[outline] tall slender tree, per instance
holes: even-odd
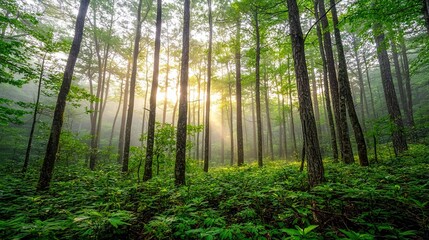
[[[157,7],[156,26],[155,45],[154,58],[153,79],[151,87],[150,106],[150,110],[149,115],[146,154],[145,168],[144,172],[143,181],[146,181],[152,178],[152,166],[154,151],[155,129],[156,111],[158,83],[159,70],[160,54],[161,39],[162,17],[162,0],[157,0]]]
[[[387,45],[384,33],[381,24],[377,23],[373,27],[375,40],[377,48],[377,54],[380,67],[383,88],[389,116],[395,127],[394,128],[392,134],[393,145],[395,154],[399,154],[403,152],[408,149],[407,143],[404,131],[404,127],[402,118],[396,94],[393,82],[392,77],[389,58],[387,51]]]
[[[298,6],[296,0],[287,0],[288,10],[289,14],[290,34],[292,42],[292,46],[295,70],[300,108],[299,107],[303,132],[305,146],[305,150],[307,157],[307,167],[309,178],[309,183],[311,187],[321,183],[324,181],[324,169],[320,149],[317,133],[317,129],[313,111],[308,73],[307,70],[304,46],[304,42],[300,23]]]
[[[180,94],[179,113],[177,127],[176,153],[175,172],[175,185],[180,186],[185,184],[185,175],[186,157],[187,115],[187,97],[189,65],[189,51],[190,29],[190,0],[184,0],[184,10],[183,27],[182,50],[181,68],[180,89]]]
[[[207,59],[207,82],[206,107],[205,128],[204,161],[204,172],[208,172],[209,165],[210,141],[210,121],[211,89],[212,67],[212,51],[213,33],[212,10],[212,0],[207,0],[208,6],[209,33],[209,45]]]
[[[129,102],[127,114],[127,119],[126,124],[124,144],[124,155],[122,163],[122,172],[128,172],[128,165],[130,152],[131,132],[132,122],[133,118],[134,106],[135,93],[137,73],[137,63],[139,52],[140,40],[141,36],[142,16],[141,12],[142,8],[143,0],[139,0],[137,11],[136,32],[134,44],[132,64],[132,68],[130,81]]]
[[[63,123],[63,116],[65,109],[67,96],[70,90],[75,65],[79,54],[83,33],[86,14],[90,0],[81,0],[78,14],[76,20],[74,37],[68,58],[64,73],[63,80],[57,100],[52,123],[49,140],[47,146],[46,152],[37,186],[37,190],[46,190],[49,188],[54,167],[59,144],[60,136]]]
[[[237,123],[237,165],[240,166],[244,163],[244,151],[243,134],[242,101],[242,97],[241,74],[241,20],[238,16],[236,23],[235,54],[235,65],[236,75],[235,73],[236,81],[236,105],[237,111],[236,115],[237,115],[236,119]]]
[[[330,0],[331,5],[332,9],[332,16],[333,20],[334,32],[338,56],[338,80],[340,88],[341,95],[345,98],[345,102],[347,106],[347,110],[352,127],[354,131],[356,141],[358,150],[359,162],[361,166],[368,166],[369,164],[367,153],[367,149],[365,140],[363,132],[360,124],[358,118],[355,108],[353,98],[351,93],[349,80],[347,70],[347,65],[340,31],[338,27],[338,19],[335,0]]]

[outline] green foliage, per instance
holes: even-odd
[[[427,175],[429,170],[428,147],[421,145],[410,145],[410,150],[398,158],[382,153],[389,150],[382,147],[380,163],[365,168],[357,166],[326,162],[326,183],[309,190],[305,174],[299,172],[299,164],[280,161],[267,162],[265,168],[258,168],[255,164],[241,167],[215,168],[209,173],[204,173],[196,163],[191,161],[188,168],[188,185],[178,188],[174,186],[174,179],[170,176],[159,175],[139,186],[133,178],[118,173],[115,166],[97,171],[91,171],[76,164],[66,168],[63,163],[58,166],[50,192],[36,193],[33,185],[36,181],[37,173],[31,171],[23,178],[13,172],[13,167],[4,164],[2,172],[10,172],[0,180],[0,238],[11,239],[33,238],[46,239],[119,239],[127,238],[156,239],[368,239],[388,238],[397,239],[422,239],[429,230],[429,214],[427,209],[429,197]]]

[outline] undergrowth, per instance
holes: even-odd
[[[263,169],[251,164],[241,167],[220,167],[211,169],[209,174],[203,173],[195,162],[188,163],[187,186],[175,188],[172,176],[159,176],[145,183],[137,183],[134,175],[124,175],[112,168],[93,172],[77,166],[57,166],[50,192],[36,193],[37,171],[31,172],[24,176],[13,172],[13,167],[9,165],[2,166],[2,172],[10,172],[0,179],[0,239],[285,239],[429,239],[429,148],[423,145],[412,145],[409,151],[397,158],[382,151],[378,162],[366,168],[355,165],[346,165],[325,160],[326,183],[309,190],[306,174],[298,172],[299,164],[294,162],[275,161],[267,162]]]

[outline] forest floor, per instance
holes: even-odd
[[[380,147],[379,162],[367,167],[361,167],[356,164],[346,165],[325,160],[326,183],[309,190],[305,173],[299,173],[299,162],[267,161],[262,169],[251,163],[243,167],[213,167],[208,174],[203,173],[197,163],[188,163],[187,186],[175,188],[172,173],[158,176],[146,183],[137,183],[135,174],[121,175],[115,166],[92,172],[78,165],[56,166],[54,180],[49,192],[39,193],[34,190],[38,175],[37,168],[24,176],[16,171],[16,164],[4,164],[0,170],[3,175],[0,180],[0,239],[287,239],[377,239],[381,238],[404,239],[429,239],[429,147],[422,145],[410,145],[410,151],[396,158],[388,146]]]

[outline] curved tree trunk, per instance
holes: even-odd
[[[84,28],[85,18],[90,0],[81,0],[77,18],[76,19],[75,32],[74,37],[67,62],[64,73],[63,80],[57,100],[53,118],[49,140],[47,146],[46,152],[37,186],[37,190],[46,190],[49,188],[55,163],[57,153],[59,145],[60,136],[63,123],[63,116],[66,104],[66,99],[70,89],[73,75],[74,69],[80,49]]]

